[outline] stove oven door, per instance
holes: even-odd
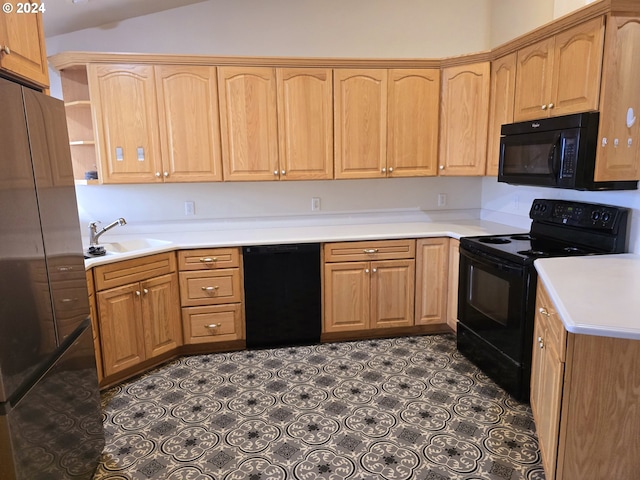
[[[519,399],[527,399],[533,329],[533,312],[535,297],[535,270],[530,266],[516,264],[484,253],[476,253],[461,247],[460,254],[460,270],[458,308],[458,349],[490,377]]]

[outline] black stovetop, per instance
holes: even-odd
[[[521,264],[529,264],[539,258],[615,253],[626,252],[628,209],[609,205],[593,204],[560,200],[550,200],[536,199],[533,203],[529,215],[532,220],[530,233],[466,237],[461,238],[461,247],[471,251],[500,258]]]

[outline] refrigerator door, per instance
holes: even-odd
[[[100,406],[100,397],[97,388],[97,378],[90,323],[86,322],[82,327],[81,334],[33,387],[23,396],[6,416],[0,416],[0,448],[0,471],[0,479],[21,480],[67,479],[88,480],[92,478],[105,443]]]
[[[40,220],[45,249],[48,278],[50,286],[58,344],[62,343],[89,315],[89,305],[81,237],[78,215],[64,104],[59,100],[31,90],[23,89],[28,133],[30,143],[40,216]]]
[[[57,347],[57,342],[51,298],[46,276],[45,253],[41,230],[21,89],[19,85],[0,79],[0,103],[2,110],[0,117],[0,163],[2,170],[0,177],[0,404],[15,395],[21,385],[38,371],[44,368]]]

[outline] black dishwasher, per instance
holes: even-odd
[[[321,283],[320,244],[288,244],[243,247],[246,324],[246,348],[264,348],[318,343],[320,339],[321,325]]]

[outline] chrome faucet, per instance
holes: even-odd
[[[119,218],[105,227],[98,231],[97,232],[97,227],[99,222],[91,222],[89,225],[89,233],[90,231],[89,244],[90,246],[94,246],[98,245],[98,241],[100,236],[109,230],[119,225],[125,225],[126,223],[125,218]]]

